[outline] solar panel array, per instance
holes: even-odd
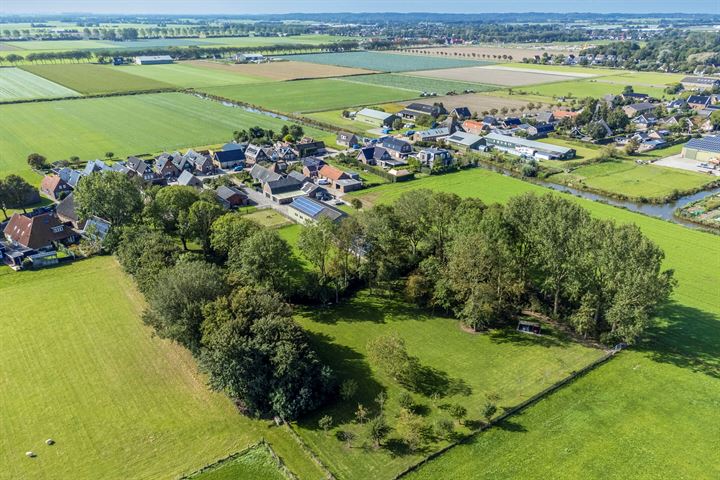
[[[707,136],[709,137],[698,138],[694,138],[689,141],[686,145],[687,148],[694,148],[702,150],[707,150],[713,152],[720,152],[720,136]]]
[[[292,206],[296,208],[302,212],[314,218],[317,215],[326,207],[321,204],[306,197],[298,197],[292,201]]]

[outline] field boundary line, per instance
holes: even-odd
[[[283,419],[283,423],[287,428],[290,433],[292,438],[298,443],[301,448],[309,457],[325,474],[327,480],[336,480],[336,478],[330,470],[321,460],[318,456],[312,449],[295,430],[292,425]]]
[[[431,461],[455,447],[467,442],[483,432],[492,428],[517,413],[521,412],[530,406],[547,397],[554,392],[578,378],[588,373],[606,362],[617,354],[621,350],[610,350],[602,356],[579,370],[574,372],[526,400],[504,412],[503,414],[468,434],[437,451],[432,453],[418,462],[412,465],[393,477],[393,480],[397,480],[405,477]]]

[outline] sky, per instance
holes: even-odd
[[[591,2],[587,0],[507,0],[500,2],[477,0],[456,0],[449,2],[434,0],[356,0],[349,2],[339,2],[335,0],[0,0],[0,14],[62,13],[67,12],[112,13],[157,13],[166,14],[201,13],[210,14],[225,13],[232,14],[341,12],[374,12],[397,11],[460,13],[511,12],[540,12],[657,13],[679,12],[692,13],[720,13],[720,0],[602,0]]]

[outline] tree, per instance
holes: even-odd
[[[223,277],[223,273],[217,266],[199,261],[184,261],[160,272],[156,283],[146,296],[148,308],[143,315],[143,321],[154,328],[159,336],[176,341],[195,353],[199,352],[201,335],[200,328],[203,318],[202,310],[205,304],[224,294],[227,288]]]
[[[358,198],[355,197],[350,200],[350,204],[355,210],[359,210],[362,209],[363,203],[362,205],[362,201]]]
[[[455,426],[453,420],[446,418],[438,418],[435,423],[435,432],[438,436],[447,440],[451,439],[454,433]]]
[[[331,254],[335,225],[330,219],[323,217],[317,221],[306,225],[301,230],[298,241],[298,247],[303,254],[319,271],[319,279],[321,287],[325,284],[327,273],[327,265]]]
[[[634,93],[634,89],[632,85],[628,85],[623,88],[623,92],[621,92],[625,95],[632,94]]]
[[[400,407],[408,410],[412,410],[414,406],[414,400],[412,396],[409,392],[402,390],[398,397],[398,402]]]
[[[448,412],[452,418],[459,422],[458,423],[462,424],[463,420],[467,415],[467,410],[464,406],[457,404],[451,404],[448,408]]]
[[[387,374],[400,383],[406,382],[410,378],[413,365],[410,357],[407,352],[404,340],[395,333],[390,334],[378,337],[368,342],[367,347],[370,361],[387,373]]]
[[[491,402],[487,402],[483,408],[483,416],[485,419],[488,424],[492,418],[497,411],[497,408],[495,404]]]
[[[401,130],[403,127],[404,123],[402,119],[401,118],[397,118],[393,121],[392,125],[392,129],[395,130]]]
[[[218,254],[226,256],[233,247],[240,244],[250,236],[261,228],[259,224],[244,217],[244,215],[236,212],[224,214],[220,217],[212,224],[210,241],[212,249]]]
[[[211,239],[212,225],[219,217],[223,215],[224,211],[222,207],[216,203],[203,200],[192,203],[187,216],[187,221],[189,229],[193,234],[193,236],[201,242],[204,253],[209,256],[211,249]]]
[[[631,137],[633,138],[630,138],[625,146],[625,150],[626,154],[631,156],[636,154],[638,150],[640,143],[635,137]]]
[[[357,408],[355,412],[355,416],[358,422],[362,425],[365,421],[367,417],[368,413],[367,409],[361,404],[358,404]]]
[[[399,413],[396,425],[396,431],[400,437],[405,443],[411,451],[416,451],[423,441],[423,434],[424,424],[421,417],[403,408]]]
[[[109,160],[113,159],[115,154],[114,153],[109,151],[105,153],[105,158]]]
[[[287,292],[289,288],[290,274],[294,266],[290,246],[274,230],[266,229],[260,229],[252,234],[243,242],[235,245],[230,249],[228,263],[229,269],[251,282],[271,288],[277,291]]]
[[[328,415],[325,415],[319,419],[318,424],[318,425],[324,432],[327,435],[328,430],[333,427],[333,417]]]
[[[381,441],[387,437],[390,431],[390,429],[385,419],[384,415],[381,413],[370,421],[368,424],[368,436],[373,442],[375,448],[379,448]]]
[[[353,379],[348,379],[343,381],[340,388],[340,394],[341,398],[345,401],[349,401],[350,399],[354,398],[358,390],[358,386],[357,382]]]
[[[14,208],[21,208],[25,214],[27,204],[33,199],[37,199],[36,189],[20,176],[12,174],[7,176],[4,180],[0,179],[0,205],[6,218],[8,217],[5,209]]]
[[[256,415],[277,415],[287,419],[294,419],[302,414],[315,409],[323,403],[332,389],[332,371],[322,364],[310,346],[306,332],[292,320],[290,307],[283,302],[277,293],[262,287],[253,286],[238,288],[228,296],[220,297],[206,306],[203,327],[201,363],[209,374],[211,387],[240,400],[249,413]]]
[[[27,158],[27,162],[30,167],[35,170],[40,170],[44,168],[46,163],[46,157],[43,156],[37,153],[30,153]]]
[[[134,277],[141,292],[146,293],[157,284],[157,278],[161,271],[173,266],[177,259],[178,250],[174,240],[163,232],[144,225],[123,226],[119,230],[119,240],[115,254],[123,269]]]
[[[115,227],[128,223],[142,209],[142,199],[138,183],[121,172],[109,171],[104,172],[96,172],[82,179],[74,191],[73,197],[76,210],[80,218],[87,219],[94,215],[109,221]]]
[[[185,250],[187,250],[187,242],[186,229],[182,228],[181,220],[188,220],[182,214],[187,215],[192,205],[199,200],[199,194],[195,188],[188,186],[172,185],[161,189],[157,194],[152,202],[146,208],[145,214],[160,224],[167,233],[172,233],[179,234],[180,239]]]

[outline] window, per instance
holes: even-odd
[[[58,233],[62,233],[63,231],[63,226],[62,225],[58,226],[52,227],[52,232],[57,234]]]

